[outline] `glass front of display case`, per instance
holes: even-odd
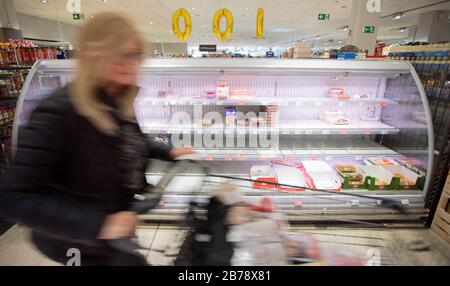
[[[249,201],[256,203],[263,197],[270,197],[282,210],[332,210],[369,211],[379,204],[378,200],[365,197],[356,198],[347,194],[361,194],[373,197],[392,198],[411,208],[423,208],[423,198],[429,182],[432,140],[428,106],[414,71],[405,63],[311,60],[184,60],[149,60],[143,66],[139,84],[141,89],[135,103],[136,116],[142,130],[152,140],[175,146],[192,146],[196,151],[196,158],[211,167],[212,173],[251,180],[235,182]],[[30,111],[51,91],[69,83],[75,63],[68,61],[66,65],[45,62],[37,66],[21,99],[18,126],[26,123]],[[206,198],[207,193],[199,193],[199,179],[202,175],[199,170],[191,168],[168,187],[160,212],[170,209],[181,211],[190,200]],[[157,181],[163,169],[161,164],[151,164],[147,173],[149,182]],[[226,178],[209,180],[212,185],[226,182]]]

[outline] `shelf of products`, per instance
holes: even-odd
[[[413,76],[411,66],[405,63],[336,61],[331,60],[197,59],[150,59],[141,68],[140,82],[141,90],[135,102],[136,118],[149,139],[175,146],[192,146],[199,161],[210,166],[213,173],[243,179],[259,179],[259,182],[234,180],[248,201],[259,201],[262,196],[269,196],[282,209],[300,208],[306,210],[314,209],[325,215],[346,213],[351,209],[352,215],[376,211],[378,199],[388,198],[397,200],[421,216],[432,163],[432,138],[429,119],[429,111],[425,96]],[[75,66],[73,61],[56,62],[46,61],[37,66],[29,85],[21,96],[20,121],[15,128],[27,122],[29,114],[35,105],[51,91],[69,82]],[[175,180],[167,192],[160,207],[156,212],[169,214],[182,213],[191,199],[202,199],[209,190],[198,190],[203,174],[193,167]],[[147,172],[149,183],[158,178],[163,170],[162,163],[151,165]],[[227,179],[207,178],[213,185],[227,181]],[[367,194],[369,198],[356,198],[347,194]],[[388,210],[383,217],[395,216]]]
[[[48,59],[57,59],[61,51],[53,47],[38,47],[33,45],[31,41],[27,40],[11,40],[7,42],[0,42],[0,143],[1,147],[0,152],[0,170],[9,163],[11,155],[13,122],[17,103],[22,89],[29,72],[33,65],[37,60]]]

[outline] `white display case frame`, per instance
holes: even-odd
[[[146,59],[141,68],[141,76],[150,75],[169,76],[183,74],[196,76],[227,75],[251,74],[256,76],[264,74],[277,75],[320,75],[324,73],[354,77],[363,76],[393,76],[397,74],[410,74],[415,82],[427,123],[425,125],[428,133],[427,168],[427,174],[423,192],[408,191],[399,192],[377,191],[368,195],[391,198],[417,209],[418,214],[422,215],[424,199],[430,183],[430,179],[433,168],[433,153],[434,139],[430,110],[424,89],[418,76],[411,64],[407,62],[305,59],[299,60],[277,59]],[[66,76],[66,80],[60,84],[67,84],[76,67],[76,60],[59,60],[57,61],[38,61],[33,67],[24,85],[23,91],[18,103],[13,134],[13,151],[16,145],[20,126],[26,123],[21,116],[22,108],[29,94],[34,94],[30,82],[40,74],[60,76]],[[144,99],[153,105],[168,105],[175,106],[198,105],[215,105],[219,106],[230,105],[239,105],[264,106],[273,98],[255,98],[244,101],[240,100],[213,100],[185,98],[158,99],[154,98]],[[328,126],[316,124],[314,128],[299,128],[279,127],[276,131],[284,135],[340,135],[344,129],[347,134],[361,134],[357,126]],[[312,196],[309,192],[304,194],[292,194],[274,195],[273,199],[281,204],[291,204],[293,200],[302,200],[307,204],[308,200],[320,202],[321,198],[325,200],[334,198],[342,201],[351,202],[351,207],[367,201],[366,199],[356,200],[342,194],[330,196],[325,194]],[[298,105],[316,102],[330,102],[329,98],[285,98],[280,100],[279,105],[285,105],[294,104]],[[165,202],[171,202],[175,206],[180,205],[195,197],[189,194],[180,194],[169,191],[165,197]],[[399,130],[381,123],[375,122],[370,130],[371,134],[395,134]],[[169,126],[164,130],[143,126],[143,132],[157,133],[195,132],[195,126],[190,130]],[[350,99],[361,104],[367,102],[389,105],[398,104],[393,100],[376,98],[377,99]],[[264,196],[264,192],[255,192],[247,198],[253,202],[257,202],[259,194]],[[309,150],[309,155],[332,153],[330,150]],[[322,212],[326,214],[326,209],[333,209],[332,213],[339,212],[333,208],[343,205],[338,203],[323,208]],[[247,128],[240,130],[236,127],[236,132],[256,133],[257,129]],[[183,207],[170,209],[167,213],[183,213]],[[248,157],[249,161],[258,161],[261,155],[256,153],[254,157]],[[343,151],[347,155],[354,155],[359,151],[351,150]],[[219,128],[206,131],[221,133],[225,130]],[[207,196],[195,196],[198,200],[206,199]],[[161,212],[166,214],[165,210],[156,210]],[[151,177],[158,174],[147,174]],[[208,150],[200,150],[200,154]],[[351,212],[358,213],[353,208]]]

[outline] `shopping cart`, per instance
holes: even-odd
[[[189,230],[184,242],[180,247],[180,251],[176,260],[176,265],[230,265],[230,257],[233,253],[233,245],[227,241],[226,234],[229,229],[223,220],[228,208],[213,203],[205,204],[199,203],[194,200],[189,203],[186,219],[182,220],[181,227]],[[210,190],[215,188],[211,186],[223,184],[224,180],[238,182],[239,181],[263,184],[267,184],[289,188],[301,188],[307,190],[313,191],[318,194],[336,194],[373,200],[377,200],[376,207],[391,209],[401,214],[407,213],[400,201],[386,198],[376,198],[359,194],[338,192],[326,190],[311,189],[304,186],[296,186],[264,181],[213,173],[210,165],[206,162],[189,159],[179,160],[169,164],[165,171],[163,176],[155,186],[151,186],[148,191],[135,196],[134,200],[131,204],[130,210],[139,214],[145,214],[158,207],[162,198],[163,194],[167,187],[176,176],[183,174],[186,170],[190,169],[194,166],[200,169],[203,174],[197,193],[197,195],[201,188],[203,196],[205,193],[205,185]],[[110,241],[110,246],[119,251],[127,254],[141,256],[138,251],[143,249],[137,241],[137,238],[124,238]],[[209,228],[213,227],[217,237],[211,243],[211,238],[206,241],[199,241],[198,237],[205,233],[212,232]],[[375,223],[353,220],[338,220],[348,223],[361,224],[371,226],[383,226]],[[215,214],[200,218],[197,214],[200,210],[210,212],[214,210]],[[237,185],[243,188],[249,188],[249,185]],[[279,212],[283,213],[286,211],[280,210]],[[212,180],[212,178],[223,180]]]

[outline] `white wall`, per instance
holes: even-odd
[[[61,23],[62,38],[61,39],[59,27],[57,22],[36,17],[28,15],[18,13],[17,15],[20,28],[22,31],[24,38],[29,38],[46,40],[63,41],[74,42],[76,39],[78,28],[77,26],[63,23]]]

